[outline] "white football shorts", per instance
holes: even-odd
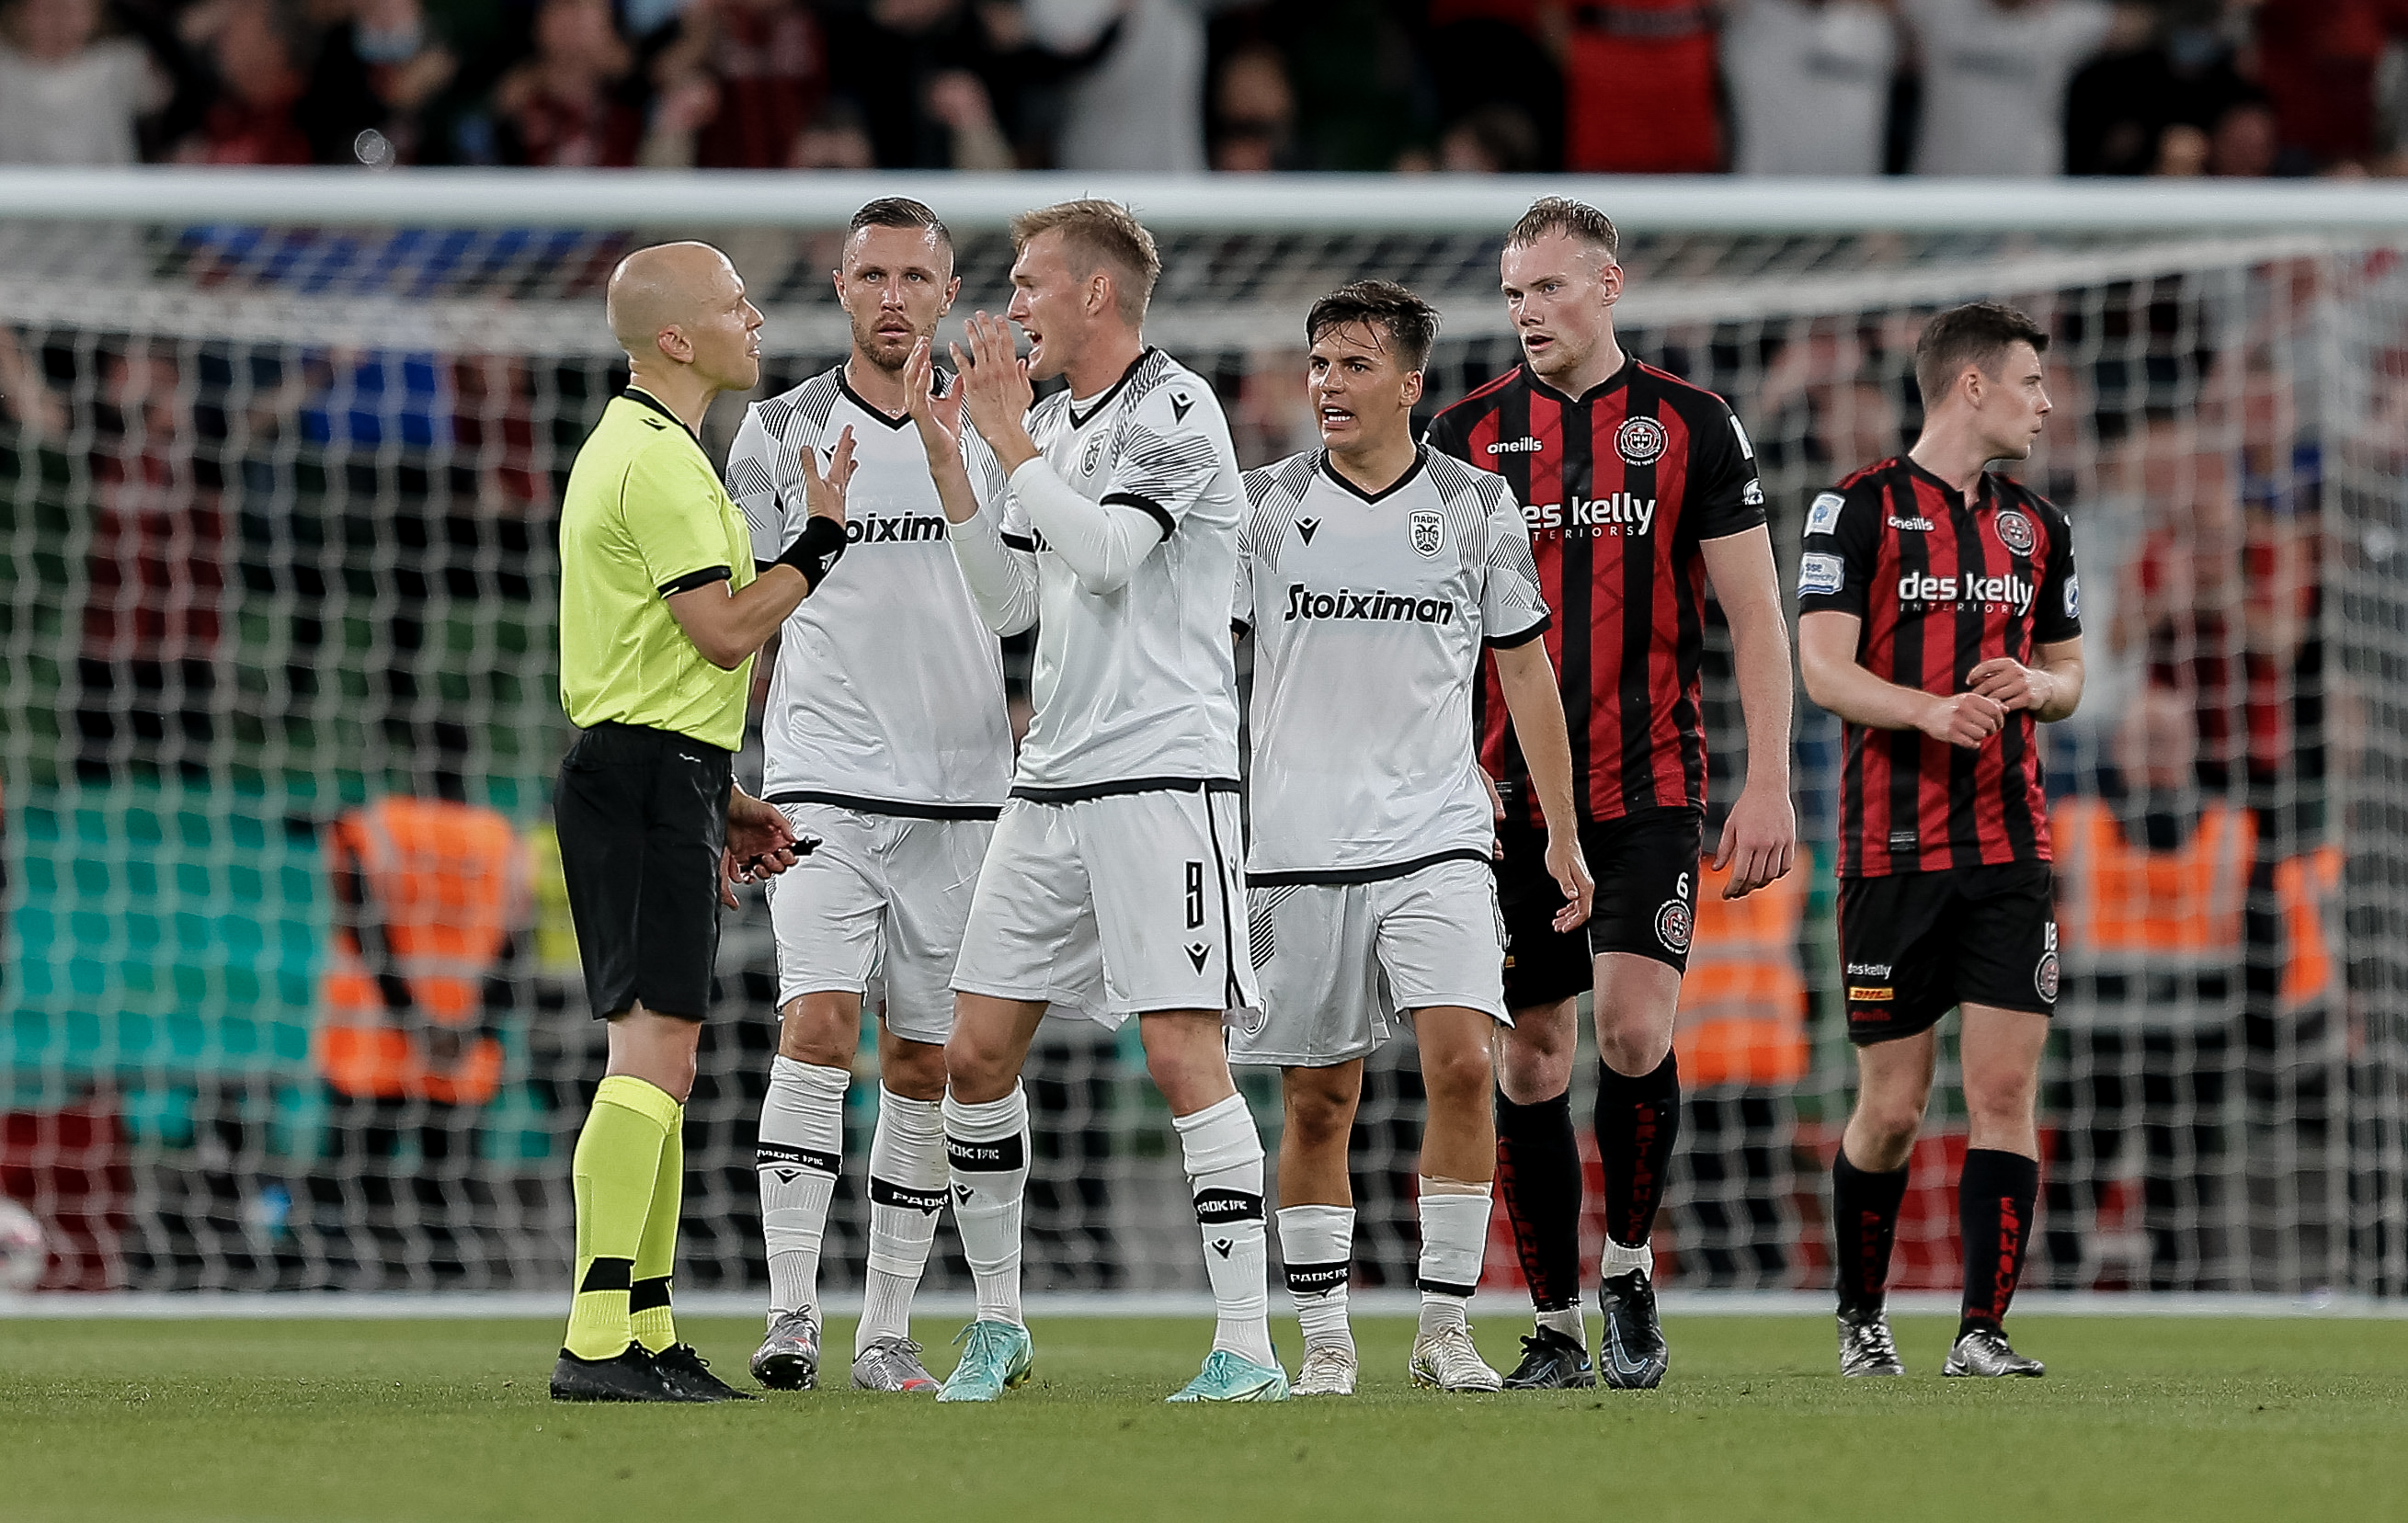
[[[779,1007],[802,994],[832,990],[853,991],[882,1011],[889,1031],[910,1041],[942,1045],[953,1027],[950,981],[994,823],[984,819],[940,819],[867,813],[822,802],[781,804],[799,839],[818,839],[813,850],[767,885],[780,977]]]
[[[1145,1012],[1182,1010],[1233,1012],[1255,1003],[1241,885],[1240,802],[1232,784],[1195,784],[1053,803],[1016,798],[1005,805],[979,880],[952,986],[957,991],[1048,1003],[1114,1027]]]
[[[1401,1027],[1400,1013],[1439,1006],[1469,1007],[1510,1026],[1502,988],[1505,938],[1492,867],[1482,861],[1455,858],[1398,876],[1361,883],[1259,886],[1249,889],[1250,941],[1264,1003],[1243,1014],[1231,1032],[1231,1061],[1285,1067],[1325,1067],[1369,1056]]]

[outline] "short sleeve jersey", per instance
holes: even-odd
[[[724,580],[740,589],[754,576],[750,532],[695,434],[660,402],[632,388],[609,403],[572,464],[563,504],[561,526],[561,694],[569,719],[582,728],[612,721],[674,732],[732,752],[741,744],[752,665],[750,657],[730,672],[710,663],[679,624],[665,601],[670,595]]]
[[[1814,499],[1809,509],[1799,586],[1800,613],[1836,610],[1860,619],[1856,661],[1883,680],[1937,694],[1965,692],[1973,667],[2004,656],[2029,665],[2037,647],[2079,635],[2079,588],[2068,520],[2052,503],[2015,481],[1985,472],[1969,502],[1907,456],[1874,464]],[[2019,708],[1998,734],[1969,750],[1919,733],[1843,725],[1839,875],[1865,877],[2052,859],[2042,765],[2034,716]]]
[[[1763,525],[1766,514],[1752,445],[1721,397],[1634,359],[1584,395],[1570,398],[1520,365],[1437,416],[1428,441],[1443,454],[1503,475],[1529,526],[1541,592],[1555,619],[1544,639],[1562,689],[1574,767],[1575,801],[1584,820],[1603,823],[1646,808],[1704,804],[1706,779],[1700,675],[1706,580],[1700,544]],[[1534,826],[1543,822],[1491,662],[1475,704],[1483,765],[1498,779],[1510,809]]]
[[[1521,512],[1501,477],[1424,448],[1411,471],[1384,491],[1369,493],[1339,476],[1318,450],[1245,475],[1250,512],[1241,534],[1233,621],[1253,630],[1257,655],[1252,705],[1250,883],[1360,883],[1405,874],[1453,857],[1487,862],[1495,839],[1493,814],[1477,770],[1470,718],[1484,645],[1512,647],[1538,638],[1549,625]]]
[[[731,449],[726,479],[749,524],[754,561],[771,562],[799,534],[808,513],[802,462],[810,454],[824,473],[846,428],[853,434],[855,471],[846,492],[847,550],[840,564],[784,622],[764,723],[764,794],[777,802],[822,802],[879,813],[938,818],[992,818],[1005,798],[1012,755],[998,642],[976,614],[947,538],[947,523],[916,427],[868,404],[850,388],[841,365],[748,409]],[[992,454],[972,430],[965,430],[965,453],[982,500],[996,500],[1002,483]]]
[[[1122,587],[1102,595],[1086,591],[1069,566],[1038,536],[1015,494],[1008,499],[1001,528],[1007,548],[1034,556],[1039,586],[1039,624],[1032,679],[1035,710],[1019,759],[1015,795],[1059,800],[1160,784],[1238,780],[1237,705],[1228,619],[1243,491],[1226,421],[1210,385],[1159,350],[1149,348],[1108,391],[1081,405],[1063,392],[1041,399],[1027,419],[1032,440],[1064,482],[1092,500],[1142,511],[1163,537]]]

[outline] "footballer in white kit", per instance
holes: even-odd
[[[1182,1144],[1219,1316],[1212,1354],[1174,1401],[1281,1400],[1289,1388],[1268,1341],[1262,1148],[1253,1119],[1228,1074],[1223,1021],[1254,999],[1242,900],[1235,669],[1226,627],[1242,496],[1233,447],[1218,401],[1204,379],[1142,342],[1141,320],[1161,263],[1151,235],[1119,205],[1078,200],[1017,219],[1010,317],[1032,343],[1023,362],[1006,322],[972,318],[959,405],[909,384],[970,593],[995,631],[1038,627],[1031,724],[978,887],[953,985],[957,996],[944,1116],[957,1223],[978,1292],[978,1316],[940,1401],[989,1401],[1026,1377],[1032,1353],[1019,1302],[1020,1217],[1027,1169],[1028,1112],[1018,1076],[1043,1015],[1056,1006],[1113,1025],[1137,1017],[1150,1071],[1168,1103]],[[979,506],[956,441],[964,413],[1009,477],[1001,512]],[[1059,375],[1069,388],[1031,406],[1031,379]]]
[[[871,1227],[864,1317],[856,1333],[853,1385],[867,1389],[934,1392],[907,1320],[947,1189],[939,1109],[953,1003],[949,984],[983,856],[1009,784],[1011,747],[998,641],[974,607],[950,547],[943,507],[902,391],[905,368],[957,290],[949,233],[920,203],[892,198],[865,206],[848,232],[836,286],[854,329],[847,362],[748,410],[729,455],[728,483],[751,527],[756,560],[773,561],[802,524],[801,463],[851,433],[856,464],[846,523],[848,573],[783,621],[764,724],[764,797],[785,811],[804,856],[768,892],[779,969],[781,1040],[762,1117],[756,1158],[772,1286],[769,1332],[752,1363],[755,1377],[777,1388],[814,1386],[819,1363],[818,1260],[842,1151],[844,1107],[865,1002],[879,1011],[882,1097],[868,1160]],[[973,435],[962,444],[979,492],[994,496],[1002,483],[986,446]]]
[[[1345,1306],[1354,1224],[1346,1151],[1367,1058],[1407,1018],[1416,1032],[1429,1107],[1420,1174],[1422,1324],[1409,1363],[1413,1381],[1447,1390],[1497,1390],[1501,1379],[1471,1345],[1466,1314],[1484,1250],[1495,1159],[1488,1047],[1494,1026],[1510,1023],[1503,989],[1505,938],[1493,872],[1497,821],[1475,759],[1471,699],[1485,650],[1495,650],[1517,737],[1529,756],[1551,826],[1550,860],[1573,922],[1585,917],[1589,888],[1573,831],[1570,757],[1559,695],[1540,637],[1550,624],[1523,515],[1503,479],[1415,444],[1411,422],[1438,314],[1401,285],[1367,279],[1325,296],[1308,315],[1308,384],[1326,448],[1245,474],[1251,512],[1241,532],[1232,624],[1254,638],[1249,938],[1264,1000],[1233,1034],[1233,1060],[1281,1066],[1286,1112],[1280,1173],[1282,1253],[1308,1345],[1298,1394],[1352,1394],[1356,1368]]]

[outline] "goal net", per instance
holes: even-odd
[[[97,176],[0,208],[0,788],[5,788],[5,975],[0,975],[0,1188],[45,1223],[50,1288],[558,1288],[570,1261],[569,1151],[601,1067],[600,1031],[585,1011],[548,804],[566,731],[555,690],[556,509],[575,448],[624,376],[600,320],[600,282],[629,248],[690,235],[727,249],[767,313],[766,390],[784,389],[841,358],[847,331],[828,287],[841,222],[861,198],[908,189],[957,222],[964,313],[1007,300],[1003,216],[1060,188],[1008,179],[713,182],[707,178],[185,179]],[[2355,230],[2301,198],[2109,204],[2052,191],[1823,187],[1824,193],[1619,182],[1581,187],[1626,222],[1624,345],[1729,399],[1754,435],[1784,572],[1813,494],[1914,436],[1914,336],[1936,307],[1981,296],[2016,301],[2048,327],[2055,418],[2024,475],[2071,511],[2083,576],[2088,695],[2047,742],[2060,863],[2062,996],[2042,1082],[2044,1201],[2026,1284],[2060,1288],[2397,1294],[2407,1281],[2408,1003],[2408,233]],[[1793,879],[1737,911],[1704,894],[1679,1040],[1688,1094],[1658,1261],[1670,1286],[1807,1288],[1829,1283],[1825,1178],[1853,1088],[1832,925],[1837,723],[1800,697],[1793,764],[1806,852]],[[1528,188],[1400,179],[1331,186],[1131,185],[1167,255],[1149,336],[1215,379],[1247,465],[1313,447],[1299,327],[1311,299],[1350,278],[1401,278],[1445,309],[1429,404],[1440,406],[1516,361],[1496,287],[1497,250]],[[1178,1150],[1131,1032],[1049,1021],[1029,1070],[1038,1146],[1026,1217],[1032,1289],[1176,1292],[1203,1287]],[[764,1287],[752,1140],[776,1035],[772,947],[757,893],[729,918],[688,1127],[683,1288]],[[1412,1285],[1420,1087],[1409,1040],[1373,1060],[1355,1142],[1358,1287]],[[1956,1285],[1952,1183],[1966,1130],[1951,1068],[1942,1073],[1899,1237],[1897,1285]],[[824,1276],[836,1294],[861,1274],[875,1085],[855,1086]],[[1708,648],[1713,837],[1747,760],[1724,638]],[[1499,1212],[1486,1286],[1509,1302],[1519,1283]],[[1243,1080],[1268,1140],[1280,1124],[1274,1075]],[[949,1225],[929,1283],[968,1285]],[[1573,1106],[1585,1117],[1596,1062],[1584,1040]],[[723,400],[709,433],[723,452],[739,407]],[[394,966],[436,968],[395,999]]]

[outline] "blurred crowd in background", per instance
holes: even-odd
[[[7,0],[0,4],[0,163],[595,166],[1197,172],[1324,171],[2186,176],[2408,175],[2408,0]]]

